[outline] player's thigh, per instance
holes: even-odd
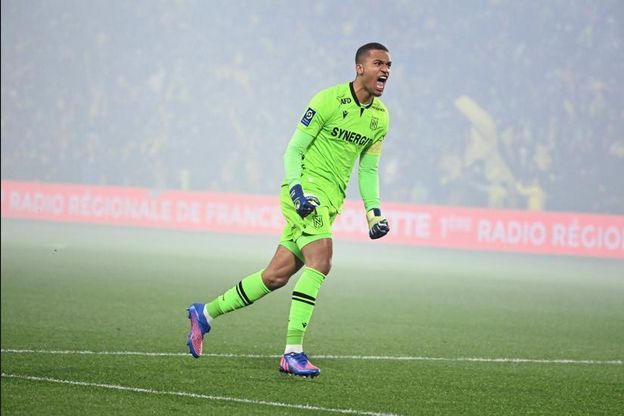
[[[320,238],[311,241],[302,248],[302,252],[304,256],[306,266],[314,269],[326,275],[328,274],[331,268],[331,262],[333,254],[333,240],[330,238]]]

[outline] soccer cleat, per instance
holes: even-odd
[[[305,353],[300,353],[290,352],[292,353],[285,354],[281,357],[279,370],[283,373],[304,377],[308,377],[312,378],[318,376],[320,373],[320,369],[311,363]]]
[[[204,335],[210,331],[211,327],[207,321],[203,312],[204,308],[204,304],[194,303],[187,308],[188,313],[188,317],[191,322],[191,329],[188,337],[187,344],[193,357],[198,358],[202,355],[203,343]]]

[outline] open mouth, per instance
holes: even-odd
[[[381,91],[383,91],[386,82],[388,78],[386,75],[385,75],[378,77],[378,78],[376,82],[376,88]]]

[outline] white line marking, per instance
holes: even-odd
[[[217,396],[186,392],[156,390],[145,388],[131,387],[113,384],[104,384],[80,381],[66,380],[44,377],[1,373],[2,378],[8,378],[64,384],[76,386],[94,387],[99,388],[140,393],[186,397],[218,401],[223,401],[255,405],[262,405],[276,407],[306,410],[322,411],[331,413],[350,414],[366,416],[399,416],[396,414],[354,410],[355,409],[348,409],[332,408],[310,405],[291,404],[287,403],[258,400],[224,396]]]
[[[517,358],[494,358],[472,357],[459,357],[455,358],[443,357],[409,356],[377,356],[355,355],[314,355],[314,359],[327,359],[368,360],[407,361],[428,361],[461,362],[502,363],[525,363],[548,364],[575,364],[598,365],[624,365],[624,360],[601,360],[579,359],[539,359]],[[40,354],[50,354],[61,355],[65,354],[90,355],[138,356],[158,356],[187,357],[191,354],[185,353],[139,352],[127,351],[100,351],[78,350],[42,350],[20,349],[1,349],[1,353]],[[206,353],[203,355],[207,357],[228,358],[279,358],[281,355],[255,354]]]

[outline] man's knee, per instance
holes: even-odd
[[[305,265],[316,270],[325,275],[329,273],[331,269],[331,262],[333,250],[333,243],[330,238],[317,240],[305,246],[302,250],[305,260]]]
[[[262,275],[263,281],[267,288],[272,291],[280,288],[286,285],[292,275],[291,270],[284,268],[278,269],[266,269]]]
[[[262,275],[263,281],[266,287],[272,291],[280,288],[287,284],[291,276],[293,275],[302,267],[303,263],[291,252],[283,246],[279,245],[269,264],[263,272]]]
[[[312,268],[323,274],[327,276],[331,269],[331,257],[317,257],[306,261],[306,267]]]

